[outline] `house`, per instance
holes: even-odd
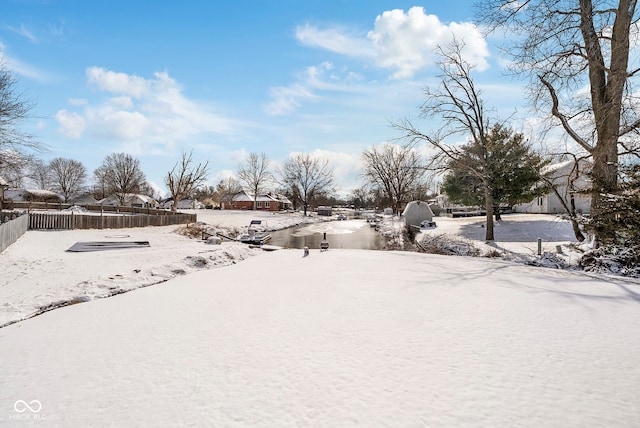
[[[328,206],[318,206],[316,211],[318,216],[331,216],[332,214],[332,207]]]
[[[194,199],[181,199],[177,205],[177,209],[203,209],[205,208],[204,204]],[[171,209],[173,204],[173,198],[168,198],[160,204],[160,207],[164,209]]]
[[[292,205],[289,199],[284,196],[270,192],[265,194],[259,195],[256,199],[256,210],[277,211],[289,209]],[[243,190],[231,196],[223,196],[220,201],[221,210],[222,209],[253,210],[254,204],[254,197],[247,192]]]
[[[139,208],[154,208],[157,206],[157,202],[152,198],[148,196],[139,194],[127,194],[124,199],[124,206],[129,206]],[[118,206],[122,205],[119,199],[114,195],[113,195],[98,201],[98,205],[113,206]]]
[[[572,198],[575,204],[576,212],[586,214],[590,213],[591,197],[589,191],[591,187],[591,182],[588,176],[592,166],[590,162],[583,160],[577,163],[573,160],[547,166],[543,171],[546,176],[550,177],[551,181],[566,204],[570,206]],[[564,213],[565,210],[558,195],[551,190],[548,194],[541,196],[530,202],[518,204],[514,207],[516,212],[527,213],[538,213],[551,214]]]
[[[98,204],[98,201],[90,195],[86,194],[84,194],[76,197],[72,199],[72,203],[75,205],[84,206],[90,205],[94,205]]]
[[[61,203],[63,198],[55,192],[39,189],[6,189],[4,192],[4,200],[9,200],[17,202],[38,202],[57,203]]]
[[[428,203],[423,201],[413,201],[408,203],[403,212],[402,216],[404,220],[406,226],[420,226],[422,222],[426,220],[433,221],[433,217],[434,215]]]

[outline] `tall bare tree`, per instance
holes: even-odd
[[[425,166],[422,158],[415,149],[415,144],[411,142],[403,145],[384,143],[378,146],[374,146],[362,153],[363,168],[362,174],[367,183],[383,192],[388,199],[394,212],[398,213],[404,203],[408,202],[409,194],[422,184],[422,180],[426,172]]]
[[[334,182],[333,169],[330,167],[327,159],[322,160],[308,153],[298,153],[289,158],[279,171],[281,185],[288,189],[293,194],[298,195],[302,202],[304,210],[304,216],[306,216],[309,205],[313,198],[322,195],[326,194],[334,190]]]
[[[61,194],[65,201],[69,201],[73,196],[77,196],[83,189],[86,183],[87,175],[86,167],[80,162],[72,159],[62,158],[54,158],[49,163],[49,167],[52,177],[52,185],[53,189]]]
[[[124,205],[128,195],[138,193],[147,186],[145,175],[141,169],[139,160],[126,153],[114,153],[104,158],[102,165],[95,171],[94,176],[98,173],[102,175],[107,192],[118,198],[120,204]]]
[[[247,188],[247,189],[253,193],[254,199],[253,209],[257,210],[257,198],[259,194],[265,190],[267,185],[272,181],[273,175],[270,169],[271,162],[270,161],[264,152],[259,154],[251,152],[248,156],[246,160],[238,166],[238,176],[241,181]]]
[[[34,159],[30,164],[28,168],[28,177],[33,184],[37,189],[50,190],[52,186],[52,179],[53,179],[51,171],[49,164],[39,159]]]
[[[465,43],[455,40],[448,47],[437,49],[441,59],[439,63],[439,87],[425,89],[425,102],[421,107],[421,116],[438,119],[442,122],[438,129],[428,134],[421,132],[407,119],[393,125],[413,144],[426,143],[437,150],[430,164],[435,169],[447,170],[448,165],[455,164],[458,169],[464,168],[481,182],[486,217],[485,240],[490,241],[494,240],[492,177],[490,165],[490,137],[493,119],[486,111],[481,91],[477,88],[471,75],[474,66],[463,58],[462,52]],[[463,136],[469,139],[468,146],[473,147],[474,156],[469,156],[468,151],[447,142],[450,136]]]
[[[26,163],[33,151],[39,151],[43,150],[42,144],[38,143],[33,136],[21,130],[18,125],[27,119],[35,104],[16,90],[17,80],[11,71],[7,69],[2,60],[2,55],[0,51],[0,173],[7,181],[15,183],[16,175],[23,174]]]
[[[165,178],[165,183],[173,199],[171,210],[176,212],[179,201],[190,195],[200,186],[205,183],[208,175],[208,161],[204,163],[200,163],[196,165],[193,164],[192,153],[182,152],[180,161],[176,163],[172,169]]]
[[[640,69],[630,69],[629,56],[638,31],[637,0],[487,0],[478,3],[481,21],[493,29],[506,29],[512,32],[505,50],[513,59],[512,72],[529,77],[529,85],[535,107],[550,113],[569,138],[593,157],[591,217],[604,218],[613,215],[605,203],[606,195],[617,191],[619,157],[638,150],[639,142],[637,136],[640,119],[637,98],[631,86]],[[601,241],[605,236],[596,231],[596,241]],[[586,85],[589,89],[588,95],[580,91]]]

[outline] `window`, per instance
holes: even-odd
[[[257,201],[257,208],[262,208],[262,203],[261,201]]]
[[[265,204],[265,208],[268,208],[266,209],[270,208],[270,201],[266,201]]]

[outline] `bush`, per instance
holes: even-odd
[[[481,250],[473,245],[471,242],[453,238],[444,234],[425,237],[422,241],[417,244],[418,251],[432,254],[449,255],[472,256],[477,257],[481,255]]]
[[[580,260],[580,265],[584,271],[602,274],[612,274],[640,278],[640,245],[627,247],[612,245],[608,245],[586,252]]]

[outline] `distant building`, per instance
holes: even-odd
[[[591,182],[588,176],[592,166],[590,162],[584,160],[578,162],[577,166],[576,161],[571,160],[560,163],[550,165],[543,170],[544,174],[548,175],[551,179],[558,192],[567,205],[569,206],[573,198],[577,212],[585,214],[590,213],[591,201],[591,196],[589,191],[591,188]],[[565,212],[561,200],[555,192],[552,191],[547,194],[539,197],[529,202],[516,205],[515,212],[553,214]]]
[[[38,202],[61,203],[63,199],[61,196],[54,192],[46,190],[36,189],[6,189],[4,192],[4,199],[16,202]]]
[[[316,210],[318,216],[331,216],[332,214],[332,207],[330,206],[318,206]]]
[[[72,203],[76,205],[82,206],[93,205],[97,205],[98,201],[90,195],[86,194],[82,195],[79,195],[79,196],[72,199]]]
[[[204,209],[205,205],[197,200],[191,199],[186,198],[179,201],[177,205],[177,209]],[[171,209],[173,202],[173,198],[168,198],[161,203],[159,207],[166,209]]]
[[[290,209],[292,204],[285,196],[270,192],[265,194],[259,195],[256,199],[256,209],[266,211],[278,211]],[[222,197],[220,201],[220,207],[224,210],[234,209],[239,210],[253,210],[254,204],[254,196],[243,190],[233,195]]]
[[[124,199],[124,206],[129,206],[139,208],[154,208],[157,206],[157,202],[152,198],[148,196],[139,194],[127,194]],[[117,206],[122,205],[119,199],[114,195],[113,195],[96,202],[100,205],[111,206]]]

